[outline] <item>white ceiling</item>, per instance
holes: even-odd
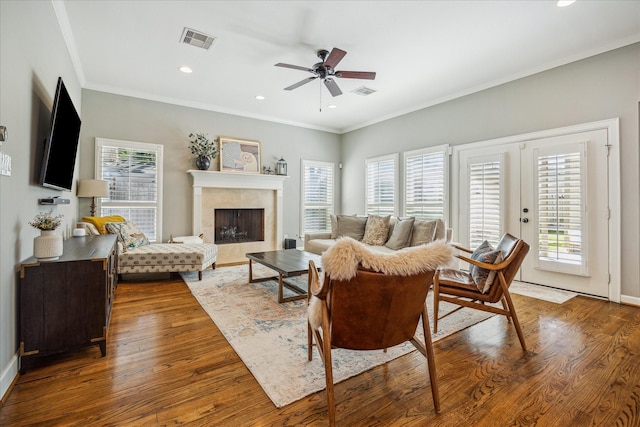
[[[558,8],[555,1],[223,1],[114,1],[74,0],[54,3],[58,17],[84,88],[137,97],[341,133],[619,47],[640,41],[640,0],[612,1],[579,0],[570,7]],[[319,61],[314,51],[337,47],[349,52],[336,69],[378,72],[375,80],[336,79],[344,94],[334,98],[318,80],[291,91],[282,89],[312,75],[304,71],[275,67],[277,61],[308,67]],[[179,42],[185,26],[216,37],[215,45],[208,51]],[[363,85],[378,91],[365,97],[350,92]],[[194,73],[188,75],[177,70],[184,65],[191,67]],[[263,95],[266,99],[258,102],[255,95]],[[336,104],[335,110],[326,108],[328,104]]]

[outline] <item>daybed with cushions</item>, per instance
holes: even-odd
[[[198,278],[202,280],[202,271],[211,266],[214,270],[217,256],[217,245],[208,243],[158,243],[150,244],[145,235],[132,222],[128,222],[122,217],[116,216],[108,217],[83,217],[77,226],[86,230],[88,235],[107,234],[118,234],[118,274],[136,273],[185,272],[198,272]]]
[[[335,243],[341,237],[345,236],[350,237],[367,245],[373,250],[381,252],[392,252],[407,247],[413,247],[429,243],[433,241],[444,239],[449,242],[452,236],[452,229],[447,229],[444,222],[440,219],[434,220],[424,220],[411,217],[399,219],[395,217],[374,215],[365,216],[347,215],[331,215],[331,232],[318,232],[305,234],[304,250],[320,255]]]

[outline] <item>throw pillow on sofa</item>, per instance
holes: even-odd
[[[342,215],[337,215],[337,238],[347,236],[359,241],[363,238],[365,232],[367,217],[362,217]]]
[[[122,245],[125,252],[129,249],[132,249],[140,246],[149,245],[150,243],[145,234],[132,222],[115,222],[111,223],[107,223],[106,228],[109,234],[114,234],[118,235],[118,239]]]
[[[382,246],[387,240],[389,227],[390,215],[385,216],[369,215],[366,223],[364,235],[362,239],[363,243],[374,246]]]
[[[390,249],[397,250],[406,247],[410,244],[411,240],[413,225],[415,220],[414,216],[406,219],[398,220],[393,229],[392,235],[386,243],[385,246]]]
[[[413,225],[413,229],[410,246],[418,246],[424,244],[430,243],[435,240],[434,238],[436,230],[437,222],[436,220],[428,220],[416,219]]]
[[[101,217],[93,216],[85,216],[82,218],[82,222],[87,222],[93,224],[98,230],[100,234],[108,234],[106,227],[106,223],[119,222],[124,222],[127,220],[123,217],[118,215],[112,215],[110,216],[105,216]]]

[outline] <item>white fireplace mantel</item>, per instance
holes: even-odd
[[[202,231],[202,188],[209,188],[252,189],[265,190],[271,190],[276,192],[276,235],[279,242],[283,242],[283,195],[284,181],[289,176],[272,175],[237,172],[225,172],[194,170],[189,170],[186,172],[192,176],[193,184],[193,219],[192,226],[194,235],[199,235]]]

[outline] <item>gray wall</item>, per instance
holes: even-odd
[[[613,118],[620,117],[620,133],[622,221],[622,295],[640,297],[640,260],[639,173],[639,124],[638,120],[640,95],[640,44],[634,44],[509,83],[373,125],[343,135],[342,212],[365,212],[364,166],[366,158],[442,144],[456,145]]]
[[[74,191],[66,192],[45,189],[37,184],[41,159],[42,143],[47,133],[58,76],[62,77],[77,109],[81,110],[81,89],[59,27],[51,1],[8,1],[2,0],[0,5],[0,124],[8,128],[9,137],[0,150],[12,157],[12,176],[0,176],[0,397],[4,394],[17,373],[17,290],[18,282],[15,268],[20,262],[33,254],[33,240],[40,232],[27,224],[39,211],[47,211],[48,207],[38,205],[38,199],[51,196],[59,196],[72,199],[70,205],[54,207],[54,212],[64,214],[63,225],[58,231],[68,237],[75,223],[78,209]]]
[[[210,137],[227,136],[261,141],[262,164],[274,168],[277,160],[282,156],[287,161],[289,178],[284,182],[284,234],[292,238],[299,233],[300,215],[300,159],[325,161],[338,163],[340,159],[340,135],[236,116],[89,90],[83,90],[83,125],[81,134],[80,167],[80,177],[87,178],[94,177],[94,151],[95,137],[160,144],[164,146],[163,225],[163,241],[168,240],[170,234],[177,236],[192,234],[192,196],[191,179],[185,171],[196,168],[193,155],[189,151],[189,133],[206,132]],[[80,201],[80,211],[88,213],[88,201]],[[219,162],[213,161],[210,170],[218,169]],[[341,185],[338,176],[337,189]]]

